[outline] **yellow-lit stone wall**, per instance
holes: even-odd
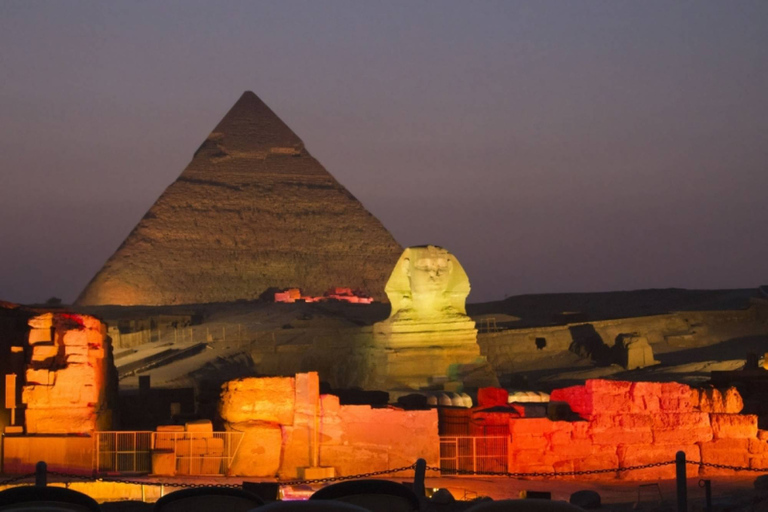
[[[313,467],[332,467],[337,475],[349,475],[412,465],[418,458],[425,458],[430,465],[437,465],[439,456],[439,443],[436,411],[405,411],[393,408],[374,409],[368,406],[341,406],[337,396],[319,394],[319,380],[316,371],[289,378],[247,378],[228,382],[223,387],[219,411],[228,431],[244,432],[244,436],[230,470],[232,476],[297,478],[300,468]],[[275,401],[267,400],[271,395]]]

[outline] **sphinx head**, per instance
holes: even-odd
[[[465,315],[465,301],[469,291],[469,281],[462,267],[451,253],[441,247],[433,246],[408,247],[399,260],[385,289],[392,305],[391,317],[430,318],[458,315]]]

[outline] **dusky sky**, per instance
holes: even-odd
[[[232,1],[48,2],[4,0],[0,10],[0,300],[30,303],[56,296],[72,302],[164,189],[181,173],[202,141],[245,90],[253,90],[301,137],[310,152],[378,218],[402,245],[440,244],[456,254],[470,277],[475,303],[515,294],[675,287],[696,288],[753,287],[768,281],[768,1],[749,1],[396,1]]]

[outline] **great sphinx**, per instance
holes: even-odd
[[[442,247],[429,245],[406,248],[396,264],[385,287],[391,306],[390,317],[374,325],[373,340],[378,352],[375,365],[376,385],[391,390],[439,389],[443,384],[449,382],[461,388],[463,376],[486,364],[478,346],[476,324],[466,313],[466,300],[470,290],[470,283],[466,273],[455,256]]]

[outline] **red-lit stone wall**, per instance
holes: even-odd
[[[551,402],[567,402],[571,409],[582,417],[584,421],[554,421],[544,418],[518,418],[509,420],[509,428],[511,436],[510,472],[564,472],[627,467],[674,460],[676,452],[682,450],[690,461],[758,468],[768,468],[768,431],[758,431],[756,416],[739,414],[743,406],[741,398],[734,388],[724,392],[712,389],[700,391],[678,383],[627,382],[599,380],[588,380],[584,385],[555,390],[551,393]],[[674,465],[621,472],[618,477],[635,480],[673,478],[675,473]],[[702,475],[732,474],[734,471],[703,467]],[[589,478],[616,478],[615,472],[585,476]],[[688,466],[689,474],[696,474],[698,466]]]

